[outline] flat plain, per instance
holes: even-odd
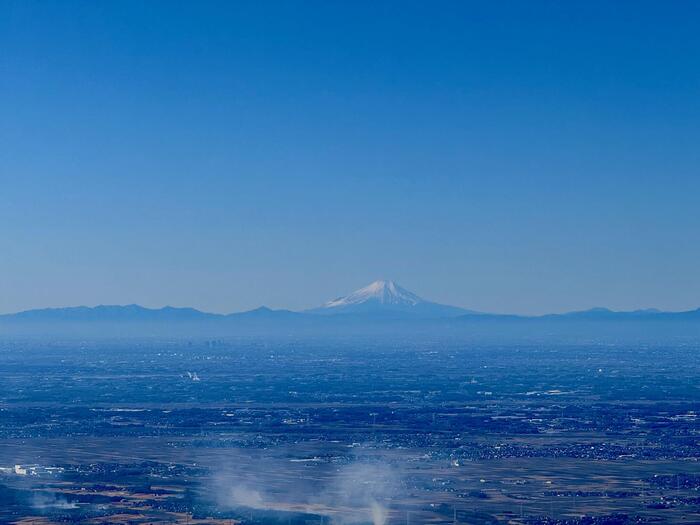
[[[700,405],[700,348],[692,344],[624,346],[587,342],[575,345],[480,346],[452,340],[357,339],[344,341],[279,339],[71,341],[8,340],[0,345],[0,522],[6,523],[400,523],[511,523],[515,524],[700,523],[700,427],[697,416]]]

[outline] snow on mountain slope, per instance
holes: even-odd
[[[449,317],[464,314],[470,312],[461,308],[434,303],[426,300],[400,286],[393,281],[378,280],[348,295],[330,301],[318,308],[310,310],[311,313],[326,315],[343,314],[404,315],[411,315],[423,317]]]
[[[399,286],[394,281],[388,281],[378,280],[346,296],[335,299],[324,304],[323,307],[328,308],[342,307],[362,303],[369,301],[375,301],[381,304],[400,305],[409,305],[414,306],[419,303],[426,302],[422,298]]]

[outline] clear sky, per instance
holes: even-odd
[[[700,306],[700,3],[692,1],[343,2],[1,1],[0,6],[0,313],[45,306],[139,303],[148,306],[177,305],[226,312],[266,305],[296,309],[313,306],[379,278],[388,278],[429,299],[484,311],[538,313],[593,307],[688,309]]]

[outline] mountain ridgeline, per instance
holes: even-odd
[[[275,337],[316,336],[332,337],[350,335],[371,336],[444,338],[509,343],[559,340],[573,343],[588,342],[663,342],[684,344],[700,341],[700,309],[681,312],[665,312],[653,309],[622,312],[601,308],[569,313],[532,316],[482,313],[426,300],[391,281],[376,281],[350,294],[334,299],[316,308],[298,312],[261,307],[250,311],[228,314],[206,313],[193,308],[166,307],[157,309],[146,308],[135,304],[122,306],[109,305],[38,309],[0,316],[0,336],[11,337],[196,337],[271,336]]]

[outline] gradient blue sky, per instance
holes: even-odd
[[[700,3],[691,1],[317,2],[87,2],[0,1],[0,313],[41,306],[136,302],[147,306],[188,305],[211,311],[235,311],[259,306],[306,308],[380,278],[390,278],[421,295],[438,301],[486,311],[536,313],[593,307],[686,309],[700,307]]]

